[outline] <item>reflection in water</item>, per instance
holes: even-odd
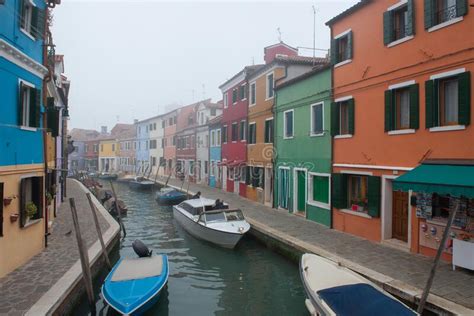
[[[169,256],[170,274],[167,288],[157,304],[146,315],[278,315],[307,315],[304,304],[304,292],[299,276],[297,266],[259,244],[252,237],[245,237],[234,250],[220,248],[196,239],[189,235],[174,221],[171,207],[159,207],[154,200],[152,192],[139,192],[129,190],[126,184],[116,183],[116,188],[118,197],[124,200],[129,209],[128,216],[123,219],[128,234],[119,251],[121,256],[136,256],[131,245],[135,239],[140,239],[155,253],[165,253]],[[97,308],[99,315],[117,315],[104,302],[99,294],[100,286],[106,275],[104,270],[96,284]],[[87,302],[84,297],[81,305],[76,311],[76,315],[88,314]]]

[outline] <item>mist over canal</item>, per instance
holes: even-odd
[[[308,315],[304,303],[305,295],[300,279],[297,265],[268,249],[250,236],[244,237],[234,250],[223,249],[196,239],[185,232],[173,218],[172,208],[159,206],[154,199],[154,191],[147,192],[131,191],[127,184],[115,183],[118,198],[124,200],[129,209],[128,216],[123,219],[128,234],[120,247],[120,256],[136,257],[130,244],[136,239],[140,239],[155,253],[164,253],[169,256],[170,274],[167,288],[158,303],[145,315]],[[117,315],[112,309],[106,306],[100,295],[96,294],[98,315]],[[84,315],[89,314],[85,297],[74,315]],[[96,293],[106,274],[105,270],[97,282]]]

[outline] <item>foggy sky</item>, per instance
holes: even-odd
[[[263,63],[263,48],[278,42],[278,26],[283,41],[291,46],[313,47],[313,3],[316,7],[316,48],[329,49],[329,29],[324,23],[356,2],[356,0],[299,2],[232,2],[228,1],[210,2],[115,1],[109,0],[96,1],[66,0],[54,10],[53,36],[57,54],[65,54],[65,73],[71,81],[70,102],[70,127],[99,129],[102,124],[110,128],[117,122],[132,123],[134,119],[142,119],[163,113],[173,104],[185,105],[204,98],[211,98],[216,102],[222,97],[218,86],[238,72],[246,65]],[[300,49],[300,54],[312,56],[312,50]],[[324,56],[321,51],[316,56]]]

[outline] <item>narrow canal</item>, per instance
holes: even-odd
[[[130,211],[124,219],[127,235],[120,248],[120,255],[136,257],[130,244],[136,239],[140,239],[155,253],[165,253],[169,256],[170,272],[168,287],[158,303],[146,315],[308,315],[304,303],[304,291],[300,279],[297,265],[266,248],[250,236],[243,238],[234,250],[222,249],[194,238],[185,232],[173,218],[171,207],[159,207],[153,197],[154,192],[130,191],[127,184],[117,183],[116,188],[118,197],[124,200]],[[100,295],[96,295],[97,299],[96,306],[99,315],[115,315],[114,311],[105,304]],[[85,299],[76,310],[75,316],[90,314]],[[97,281],[96,292],[106,275],[105,270]]]

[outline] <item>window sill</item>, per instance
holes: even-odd
[[[348,209],[340,209],[341,212],[357,216],[369,219],[371,219],[373,218],[369,215],[365,213],[353,211]]]
[[[321,133],[312,133],[311,132],[310,137],[321,137],[325,135],[325,133],[323,132]]]
[[[414,134],[416,132],[415,129],[402,129],[400,130],[393,130],[388,132],[388,135],[399,135],[410,134]]]
[[[252,103],[254,104],[249,104],[249,107],[252,107],[256,105],[256,103]]]
[[[25,224],[23,227],[23,228],[27,228],[36,224],[40,222],[41,222],[42,219],[36,219],[34,220],[30,220],[26,223]]]
[[[36,41],[36,38],[35,38],[28,32],[24,29],[22,28],[20,28],[20,31],[29,38],[33,41]]]
[[[441,29],[448,26],[459,22],[463,20],[463,16],[459,17],[457,17],[448,21],[442,23],[434,26],[428,29],[428,32],[433,32],[437,30]]]
[[[410,40],[414,38],[414,36],[412,35],[408,36],[406,36],[402,38],[392,42],[387,45],[387,48],[389,48],[393,47]]]
[[[331,209],[330,205],[325,203],[314,201],[308,201],[307,203],[312,206],[313,206],[329,210]]]
[[[335,135],[334,138],[336,139],[340,139],[351,138],[354,136],[351,134],[346,134],[342,135]]]
[[[34,127],[24,126],[20,126],[20,129],[23,130],[32,132],[36,132],[37,130],[38,129]]]
[[[274,98],[274,96],[270,97],[266,97],[265,101],[268,101]]]
[[[288,137],[284,137],[283,139],[287,140],[295,138],[293,137],[295,136],[290,136]]]
[[[334,65],[334,68],[337,68],[350,63],[352,62],[352,59],[349,59],[345,60]]]
[[[452,131],[465,130],[465,125],[452,125],[450,126],[445,126],[433,127],[428,130],[431,132],[437,132]]]

